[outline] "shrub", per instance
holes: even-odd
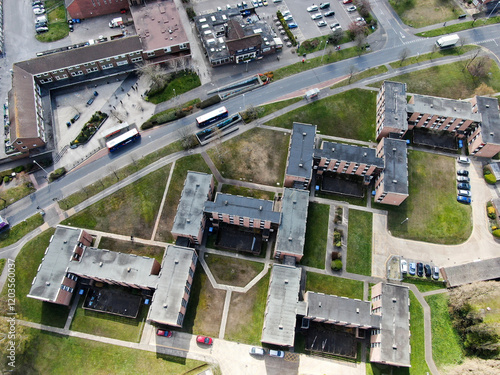
[[[63,166],[62,168],[57,169],[53,172],[51,173],[49,177],[49,181],[51,182],[61,177],[66,174],[66,170]]]
[[[19,173],[25,170],[25,167],[22,165],[19,166],[14,168],[13,170],[15,173]]]
[[[340,259],[336,259],[331,262],[331,266],[332,270],[337,271],[343,270],[342,269],[342,261]]]
[[[500,229],[497,229],[492,232],[493,236],[500,238]]]
[[[490,184],[494,184],[496,183],[496,179],[494,175],[490,173],[491,174],[484,174],[484,178],[487,183]]]
[[[340,253],[342,252],[333,251],[331,255],[332,256],[332,260],[341,259],[342,254]]]
[[[496,212],[495,208],[491,206],[492,207],[487,207],[487,214],[490,219],[495,219],[496,217]]]
[[[203,109],[210,106],[221,102],[221,97],[220,99],[219,95],[215,95],[199,103],[198,107],[201,109]]]
[[[188,7],[186,8],[186,12],[187,14],[189,19],[192,20],[193,20],[195,16],[196,18],[196,14],[193,8],[192,7]]]
[[[3,182],[6,183],[8,183],[10,181],[10,177],[8,176],[4,176],[3,178]]]
[[[336,230],[334,232],[334,242],[338,242],[342,240],[341,239],[342,237],[340,232]]]

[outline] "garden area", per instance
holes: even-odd
[[[349,219],[348,234],[346,271],[349,272],[362,275],[371,276],[372,244],[372,228],[373,214],[369,212],[349,209]]]
[[[47,11],[48,25],[49,30],[44,33],[36,35],[36,38],[38,41],[47,43],[56,41],[64,38],[68,36],[69,32],[69,26],[67,22],[66,14],[66,10],[64,0],[46,0],[44,4]]]
[[[184,70],[174,73],[170,73],[162,86],[157,89],[149,90],[145,99],[146,100],[154,104],[158,104],[176,97],[177,96],[189,91],[201,85],[200,79],[196,73],[190,70]]]
[[[312,272],[307,272],[306,277],[306,286],[305,290],[314,292],[346,297],[363,300],[363,282],[361,281],[325,275]]]
[[[96,111],[92,116],[89,121],[85,123],[80,133],[75,140],[70,142],[70,146],[78,147],[78,146],[86,144],[93,136],[99,129],[109,116],[105,113],[100,111]]]
[[[414,28],[418,28],[457,19],[458,16],[463,13],[460,7],[452,0],[389,0],[390,4],[404,23]]]
[[[294,122],[299,122],[313,124],[317,125],[318,132],[325,135],[329,135],[351,139],[365,141],[375,140],[376,92],[359,89],[353,89],[346,92],[315,101],[307,105],[291,111],[267,122],[266,125],[291,129]]]
[[[325,269],[325,262],[327,243],[330,206],[324,204],[314,203],[310,203],[308,207],[306,230],[304,249],[304,255],[301,261],[302,265],[321,269]]]
[[[244,287],[262,271],[264,267],[264,263],[255,262],[239,258],[235,258],[212,254],[206,254],[205,258],[204,258],[218,284],[230,285],[240,287]]]

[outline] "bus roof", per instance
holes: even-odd
[[[130,138],[135,135],[139,133],[137,129],[135,128],[134,128],[130,130],[107,142],[106,143],[106,147],[109,149]]]
[[[213,117],[221,114],[227,112],[227,110],[225,106],[223,106],[206,114],[200,116],[196,118],[196,120],[198,123],[202,123],[209,119],[210,119]]]
[[[108,138],[114,134],[118,133],[119,132],[124,129],[128,129],[129,125],[127,122],[123,122],[125,123],[118,124],[106,130],[105,129],[104,138]]]

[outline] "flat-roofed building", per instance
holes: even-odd
[[[214,227],[219,227],[220,223],[224,223],[247,228],[253,228],[261,231],[264,238],[268,238],[271,231],[277,229],[281,220],[281,213],[274,210],[274,201],[265,200],[227,194],[217,192],[214,201],[206,201],[204,208],[205,214]]]
[[[380,203],[399,206],[409,195],[407,144],[405,140],[390,138],[383,138],[379,143],[377,147],[377,156],[384,160],[384,167],[382,172],[375,182],[375,202]]]
[[[154,322],[171,326],[182,327],[191,291],[194,274],[198,257],[195,250],[179,246],[169,245],[166,250],[161,266],[161,270],[159,274],[155,293],[148,314],[147,322]]]
[[[307,216],[309,200],[309,191],[285,188],[282,199],[282,212],[281,223],[278,229],[274,255],[277,258],[283,259],[286,255],[295,257],[297,262],[301,261],[304,251],[305,237]]]
[[[113,13],[117,13],[123,10],[129,10],[129,0],[115,0],[111,1],[97,0],[65,0],[65,6],[70,18],[77,19],[83,19],[105,15]],[[131,0],[134,1],[143,1],[141,0]]]
[[[205,221],[204,208],[205,202],[213,198],[214,180],[211,174],[189,171],[185,180],[184,185],[171,232],[174,238],[181,237],[188,238],[193,244],[197,245],[201,244],[202,239],[205,227]]]
[[[397,82],[388,81],[384,81],[377,95],[376,108],[376,139],[379,140],[385,137],[394,136],[403,137],[408,129],[406,106],[407,105],[406,92],[406,84]]]
[[[470,155],[490,158],[500,152],[500,114],[498,100],[494,98],[475,96],[471,101],[473,112],[481,114],[481,122],[480,126],[475,128],[467,137],[468,150]]]
[[[305,306],[304,302],[299,300],[301,280],[301,269],[293,266],[279,264],[275,264],[272,269],[268,291],[261,342],[273,345],[293,347],[294,343],[296,320],[297,314],[301,315],[305,315]]]
[[[312,175],[313,165],[313,155],[315,143],[316,131],[316,126],[314,125],[300,123],[294,122],[290,139],[288,156],[284,182],[285,187],[300,189],[308,189]]]
[[[410,336],[409,291],[408,287],[380,282],[372,287],[371,292],[371,302],[372,314],[381,316],[381,322],[380,329],[373,329],[370,338],[371,347],[370,352],[370,361],[373,362],[403,367],[411,367],[410,362]]]

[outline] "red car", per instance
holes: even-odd
[[[203,336],[197,336],[196,342],[207,345],[212,345],[213,343],[213,339],[209,337]]]
[[[343,4],[353,3],[352,2],[352,0],[343,0]]]
[[[164,330],[158,329],[156,332],[156,333],[158,336],[171,337],[173,334],[173,332],[171,331]]]

